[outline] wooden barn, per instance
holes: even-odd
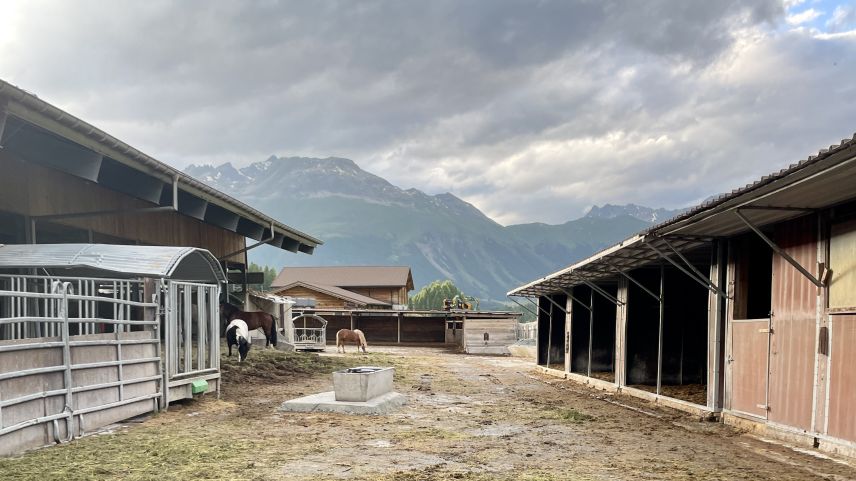
[[[52,442],[68,440],[101,426],[145,412],[166,408],[170,401],[219,390],[219,337],[222,333],[217,305],[224,288],[237,303],[246,299],[246,251],[262,244],[310,255],[321,241],[286,225],[178,171],[27,92],[0,80],[0,207],[0,430],[0,453],[7,454]]]
[[[406,309],[408,294],[414,287],[411,269],[405,266],[333,266],[331,267],[284,267],[272,284],[270,289],[278,295],[314,299],[317,307],[327,309],[348,309],[352,308],[373,309],[388,309],[401,310]]]
[[[310,254],[321,242],[147,155],[89,124],[25,91],[0,80],[0,168],[6,174],[0,177],[0,243],[86,243],[179,246],[205,248],[225,264],[233,282],[239,285],[236,294],[240,302],[245,296],[246,250],[263,243],[294,252]],[[247,238],[254,242],[248,248]]]
[[[297,315],[308,314],[319,315],[327,321],[326,331],[328,343],[335,343],[335,334],[340,329],[361,329],[370,344],[398,344],[459,346],[465,352],[473,354],[509,354],[507,346],[516,342],[519,313],[498,311],[436,310],[408,310],[396,311],[388,309],[349,309],[295,306],[292,311]]]
[[[856,405],[856,378],[851,374],[856,355],[856,212],[856,136],[753,183],[712,199],[580,262],[509,292],[509,296],[529,298],[538,314],[537,362],[545,371],[599,388],[631,394],[822,449],[856,455],[856,419],[850,410]]]

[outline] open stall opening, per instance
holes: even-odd
[[[658,361],[659,327],[660,305],[659,301],[635,283],[631,282],[628,287],[626,310],[626,382],[628,386],[656,393]],[[661,266],[634,269],[629,275],[648,290],[656,294],[660,292]]]
[[[591,352],[591,371],[589,376],[611,382],[615,382],[615,348],[616,304],[602,295],[595,293],[593,297],[593,313]],[[617,284],[601,284],[597,286],[614,298],[617,297]]]
[[[538,335],[538,364],[550,368],[565,371],[565,347],[566,315],[563,310],[567,304],[567,296],[563,294],[553,294],[548,298],[543,296],[539,298]]]
[[[665,268],[664,273],[664,311],[661,385],[660,394],[666,396],[702,405],[707,405],[707,361],[708,313],[709,289],[690,279],[685,273],[673,268]],[[701,272],[709,271],[709,266],[699,264],[694,266]]]
[[[570,336],[570,355],[571,363],[570,370],[573,373],[589,376],[589,369],[591,330],[591,312],[588,307],[591,306],[593,292],[588,286],[575,286],[571,291],[576,301],[573,301],[572,310]]]
[[[627,384],[632,387],[700,405],[707,405],[707,357],[710,290],[687,272],[694,270],[706,275],[710,272],[711,250],[706,247],[683,254],[694,269],[679,262],[683,271],[665,260],[660,265],[636,270],[631,273],[632,277],[650,292],[633,282],[628,284],[627,325]]]
[[[571,372],[611,382],[615,381],[615,365],[614,367],[616,307],[614,302],[587,286],[575,286],[572,292],[576,300],[573,304],[571,332]],[[617,285],[600,284],[596,286],[614,298],[617,294]]]

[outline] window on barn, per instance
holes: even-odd
[[[856,219],[851,221],[835,224],[831,228],[829,266],[832,272],[829,287],[829,308],[849,308],[856,307]]]
[[[772,297],[772,270],[773,250],[754,234],[747,234],[734,241],[732,245],[732,254],[736,267],[734,291],[734,319],[762,319],[770,317]]]

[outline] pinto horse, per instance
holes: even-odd
[[[239,363],[246,359],[250,346],[249,330],[246,323],[240,319],[233,319],[226,328],[226,338],[229,351],[228,355],[231,359],[233,345],[237,346]]]
[[[345,350],[345,346],[346,342],[353,342],[357,347],[357,352],[359,352],[361,347],[364,354],[366,351],[367,345],[365,337],[361,330],[340,329],[336,334],[336,340],[337,352],[339,352],[340,346],[344,354]]]
[[[237,307],[227,302],[220,302],[220,313],[227,323],[235,319],[240,319],[245,322],[249,331],[261,328],[265,334],[266,340],[265,348],[270,345],[277,346],[277,335],[276,318],[272,315],[268,313],[259,311],[247,312],[241,310]]]

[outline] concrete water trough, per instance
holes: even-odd
[[[289,412],[332,412],[354,414],[386,414],[399,407],[405,403],[405,396],[393,391],[394,367],[385,367],[363,366],[333,372],[333,379],[334,390],[285,401],[281,406],[279,410]]]
[[[392,391],[394,371],[393,367],[382,367],[362,366],[334,372],[333,377],[334,392],[336,401],[349,401],[364,402]]]

